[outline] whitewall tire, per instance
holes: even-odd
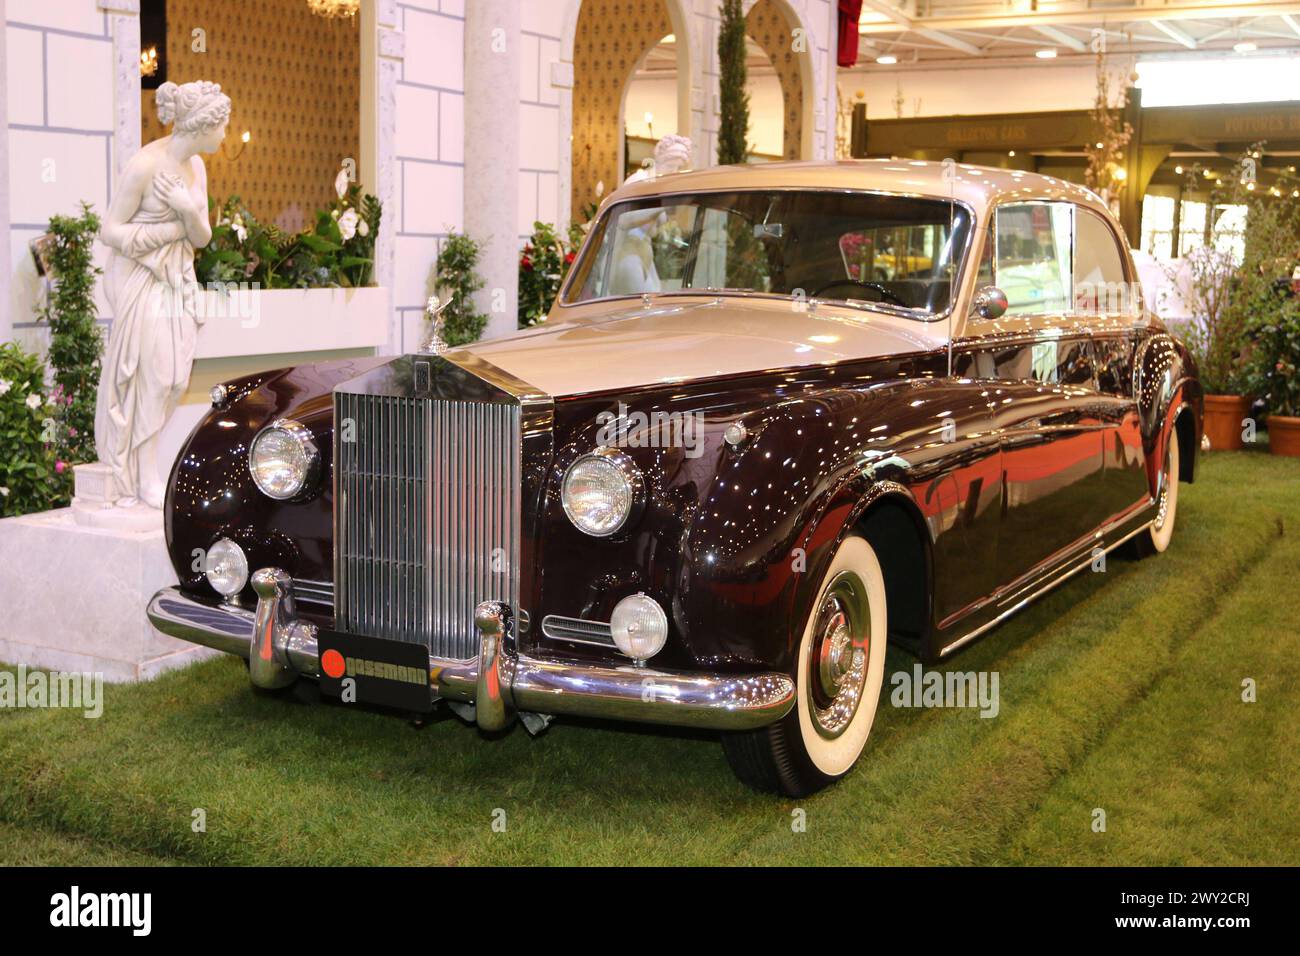
[[[1163,553],[1169,546],[1173,535],[1177,509],[1180,463],[1178,437],[1172,429],[1169,436],[1165,464],[1162,474],[1161,488],[1157,500],[1156,513],[1149,531],[1151,546],[1156,553]]]
[[[817,791],[848,773],[864,750],[875,716],[883,682],[887,637],[887,611],[884,578],[876,554],[864,538],[852,534],[841,542],[821,583],[800,638],[795,666],[797,695],[794,707],[781,721],[755,731],[724,735],[724,748],[734,771],[743,781],[757,789],[798,797]]]

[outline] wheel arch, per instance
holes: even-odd
[[[889,639],[918,654],[927,644],[932,620],[933,566],[931,542],[922,514],[909,496],[896,490],[874,497],[851,526],[865,538],[877,555],[885,581]]]
[[[1193,483],[1195,476],[1195,469],[1198,458],[1199,444],[1196,414],[1190,403],[1184,403],[1174,413],[1173,421],[1174,425],[1173,434],[1179,445],[1179,480],[1186,483]]]

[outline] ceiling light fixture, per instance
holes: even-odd
[[[1057,57],[1057,50],[1054,48],[1044,48],[1036,51],[1035,56],[1040,59],[1053,59]]]
[[[1256,52],[1258,48],[1256,43],[1249,41],[1242,41],[1234,44],[1233,49],[1237,54],[1243,54]]]
[[[897,57],[892,55],[881,55],[876,58],[876,62],[881,65],[893,65],[897,63]]]
[[[343,19],[355,17],[360,7],[360,0],[307,0],[308,7],[313,14],[329,19]]]

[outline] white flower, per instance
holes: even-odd
[[[34,410],[38,408],[43,404],[43,400],[39,393],[30,393],[26,398],[25,403],[29,408]]]
[[[370,228],[367,222],[363,219],[358,223],[357,230],[358,234],[363,237],[368,236]]]
[[[350,208],[339,217],[338,223],[342,237],[345,241],[350,240],[356,233],[358,227],[359,215],[355,209]]]
[[[334,187],[337,195],[341,200],[345,196],[348,190],[350,178],[346,167],[340,169],[334,183]]]
[[[12,388],[12,382],[9,380],[0,379],[0,396],[5,394]]]
[[[595,190],[595,194],[598,199],[602,197],[605,189],[605,184],[604,186],[603,179],[596,184]]]
[[[240,218],[236,217],[232,224],[232,228],[241,243],[247,239],[247,230],[244,224]]]
[[[0,496],[4,497],[8,497],[10,494],[10,490],[8,487],[0,486]]]

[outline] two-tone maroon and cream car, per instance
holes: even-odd
[[[945,163],[868,161],[763,165],[682,173],[626,185],[607,200],[544,326],[466,348],[287,368],[225,383],[178,458],[167,493],[167,539],[180,584],[155,596],[148,615],[162,631],[247,658],[253,685],[276,690],[315,680],[323,695],[419,713],[443,703],[490,732],[518,717],[534,733],[560,714],[718,729],[735,772],[751,785],[798,796],[847,774],[864,749],[881,694],[887,640],[930,662],[943,659],[1114,547],[1163,552],[1173,533],[1179,480],[1190,481],[1202,442],[1202,393],[1187,351],[1143,305],[1129,249],[1111,213],[1091,191],[1047,176]]]

